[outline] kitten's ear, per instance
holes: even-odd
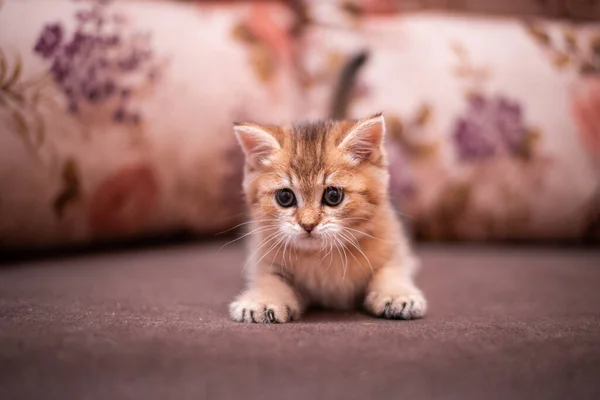
[[[338,147],[342,151],[348,154],[353,162],[358,163],[369,159],[380,151],[385,133],[385,122],[382,112],[358,121],[349,131]]]
[[[281,146],[274,136],[261,126],[249,123],[234,123],[234,131],[243,150],[249,162],[267,166],[270,158],[274,152],[281,149]]]

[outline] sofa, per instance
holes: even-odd
[[[595,2],[511,2],[503,7],[495,2],[341,1],[213,1],[5,0],[0,3],[0,248],[4,250],[64,247],[159,236],[182,232],[211,237],[245,220],[240,191],[242,155],[232,135],[231,121],[280,123],[329,117],[341,71],[356,54],[364,51],[368,59],[346,91],[344,117],[348,119],[384,111],[393,201],[417,239],[429,241],[520,241],[597,242],[600,210],[599,136],[600,79],[598,7]]]

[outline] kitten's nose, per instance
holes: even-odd
[[[300,225],[302,226],[307,233],[311,233],[312,229],[313,230],[316,225],[317,224],[311,223],[301,223]]]

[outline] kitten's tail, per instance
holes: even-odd
[[[357,73],[366,62],[368,58],[368,53],[366,49],[351,57],[342,70],[337,85],[333,94],[330,113],[330,118],[337,120],[346,118],[346,115],[352,92],[356,79]]]

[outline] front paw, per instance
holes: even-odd
[[[425,315],[427,308],[427,302],[422,293],[417,289],[408,289],[392,293],[383,293],[374,291],[369,293],[365,300],[365,306],[366,310],[375,316],[388,319],[395,319],[408,320],[421,318]]]
[[[272,296],[262,295],[257,292],[250,291],[243,294],[230,304],[229,309],[231,318],[235,321],[249,323],[287,323],[299,318],[301,311],[297,300],[292,298],[286,299],[277,299]]]

